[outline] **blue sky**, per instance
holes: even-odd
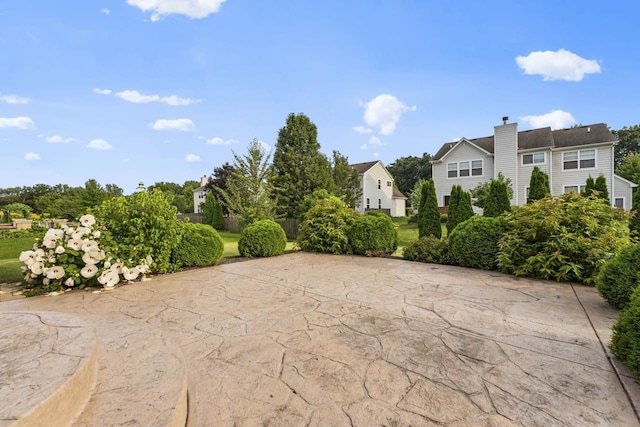
[[[103,184],[115,183],[130,194],[140,181],[148,185],[160,181],[182,182],[213,173],[213,168],[232,160],[232,150],[242,155],[254,137],[272,148],[289,112],[304,113],[318,126],[318,138],[325,155],[339,149],[353,163],[375,160],[388,164],[401,156],[434,154],[442,144],[464,136],[470,138],[490,135],[506,114],[521,130],[549,125],[555,128],[604,122],[615,129],[640,123],[640,35],[636,22],[640,6],[629,1],[514,1],[338,0],[279,0],[259,1],[237,0],[26,0],[0,3],[0,188],[41,183],[79,186],[92,177]]]

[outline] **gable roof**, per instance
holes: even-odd
[[[393,188],[392,197],[393,198],[398,198],[407,199],[407,198],[399,189],[394,186]]]
[[[353,164],[351,164],[350,167],[356,170],[359,174],[363,174],[364,173],[370,169],[378,163],[380,162],[378,161],[370,161],[372,162],[368,162]]]
[[[523,131],[518,132],[518,150],[526,150],[548,148],[561,148],[586,145],[606,143],[615,143],[617,140],[604,123],[596,124],[552,131],[550,127],[541,128]],[[439,161],[457,145],[461,141],[465,140],[481,148],[489,153],[494,153],[494,136],[471,139],[462,139],[457,142],[443,144],[431,161]]]

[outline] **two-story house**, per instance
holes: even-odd
[[[508,117],[504,117],[502,125],[495,126],[493,136],[472,139],[462,138],[458,141],[444,144],[432,159],[432,174],[440,206],[447,206],[452,185],[460,185],[467,191],[497,176],[499,172],[511,180],[513,191],[512,205],[526,204],[531,173],[536,165],[549,176],[551,194],[555,196],[572,191],[582,191],[589,176],[596,178],[601,174],[605,176],[612,205],[629,211],[632,201],[632,191],[636,184],[614,174],[614,146],[617,140],[604,123],[559,130],[552,130],[548,127],[517,132],[517,123],[508,123]]]
[[[369,210],[380,210],[388,212],[391,217],[402,217],[406,215],[406,198],[394,185],[394,180],[392,176],[380,161],[374,161],[349,165],[358,172],[362,190],[362,195],[356,206],[356,211],[363,213]]]
[[[201,178],[200,186],[193,190],[194,204],[194,213],[202,213],[202,206],[206,199],[207,194],[207,190],[206,186],[209,180],[209,179],[206,175]]]

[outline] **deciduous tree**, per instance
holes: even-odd
[[[362,194],[359,175],[357,171],[349,166],[348,158],[339,152],[334,150],[333,153],[333,158],[332,177],[335,185],[334,189],[335,195],[341,198],[349,207],[354,208],[356,205]]]
[[[397,159],[386,167],[394,178],[394,181],[397,187],[403,194],[408,195],[414,188],[418,181],[428,179],[432,177],[431,155],[427,153],[423,153],[422,157],[413,156],[401,157]]]
[[[620,166],[625,158],[630,155],[640,153],[640,125],[635,125],[627,127],[626,126],[619,130],[611,130],[618,140],[618,142],[615,146],[614,151],[614,165],[616,168]]]

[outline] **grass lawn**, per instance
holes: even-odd
[[[412,224],[408,224],[408,217],[401,217],[399,218],[392,218],[394,223],[399,227],[397,228],[398,234],[398,247],[396,251],[391,256],[398,257],[402,257],[402,248],[412,241],[417,240],[419,235],[417,223]],[[446,225],[442,224],[442,237],[446,237],[447,233]]]
[[[32,249],[34,242],[34,237],[22,237],[24,238],[6,239],[0,239],[0,283],[9,283],[20,282],[24,276],[20,268],[23,264],[18,259],[21,252],[23,251]]]

